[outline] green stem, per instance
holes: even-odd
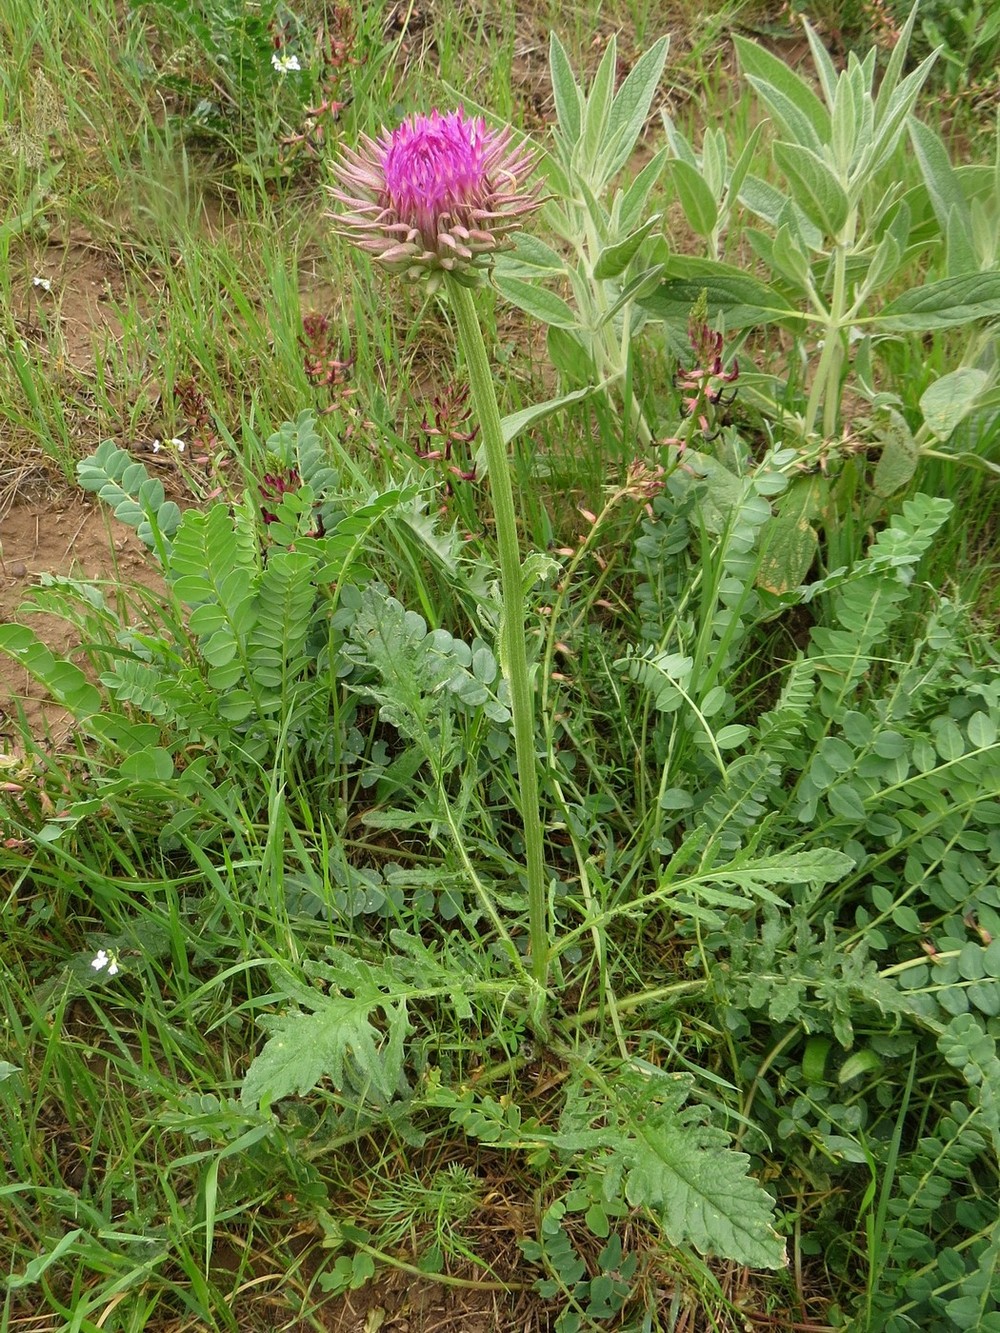
[[[842,334],[846,313],[846,268],[847,246],[838,243],[835,248],[833,285],[820,360],[812,385],[806,410],[805,433],[807,437],[813,433],[821,404],[824,408],[824,429],[826,438],[830,440],[835,432],[839,397],[832,380],[839,378],[843,349]]]
[[[456,319],[460,344],[467,364],[472,398],[478,418],[487,461],[494,511],[500,568],[503,611],[500,638],[501,662],[510,687],[521,815],[525,841],[530,946],[532,975],[544,991],[547,982],[549,943],[542,829],[539,804],[533,697],[529,680],[525,634],[525,603],[521,559],[508,456],[486,347],[471,291],[449,275],[447,288]]]

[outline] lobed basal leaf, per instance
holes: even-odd
[[[633,1206],[646,1205],[660,1217],[668,1239],[675,1244],[690,1242],[700,1253],[721,1255],[751,1267],[780,1268],[786,1264],[785,1243],[773,1228],[773,1201],[760,1184],[747,1174],[749,1156],[728,1149],[729,1137],[724,1131],[709,1126],[685,1124],[669,1112],[661,1109],[630,1127],[634,1133],[622,1144],[621,1153],[626,1166],[625,1196]]]
[[[379,992],[354,996],[334,995],[323,997],[313,1014],[298,1012],[260,1020],[272,1035],[247,1071],[240,1097],[244,1105],[256,1107],[293,1095],[305,1096],[325,1077],[331,1078],[337,1090],[345,1089],[371,1101],[390,1102],[396,1094],[402,1077],[404,1041],[410,1030],[404,998],[398,997],[394,1002]],[[371,1015],[380,1009],[385,1019],[385,1033],[372,1023]]]

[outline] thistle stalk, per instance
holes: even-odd
[[[543,837],[539,803],[533,700],[528,671],[525,632],[525,603],[522,570],[510,470],[492,374],[472,292],[449,274],[445,282],[457,323],[459,340],[468,370],[470,386],[486,455],[494,511],[500,568],[502,601],[501,658],[509,683],[520,796],[520,812],[524,834],[532,976],[544,990],[547,981],[549,941],[543,849]]]
[[[337,230],[387,268],[431,288],[444,284],[454,311],[489,469],[501,573],[502,613],[499,648],[503,671],[509,682],[526,865],[531,976],[540,988],[534,999],[534,1022],[544,1024],[544,1004],[550,952],[533,706],[525,639],[525,600],[517,525],[509,465],[486,347],[471,292],[521,219],[539,207],[539,184],[528,183],[537,155],[523,144],[515,146],[511,127],[495,130],[461,111],[414,116],[376,140],[363,136],[357,150],[344,148],[334,170],[332,196],[340,206],[333,218]]]

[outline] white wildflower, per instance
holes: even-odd
[[[120,970],[119,964],[116,955],[100,949],[89,965],[96,971],[100,971],[106,968],[109,976],[116,976]]]
[[[297,55],[275,51],[271,57],[272,66],[279,75],[283,76],[290,72],[298,72],[302,69]]]
[[[35,276],[32,281],[35,288],[39,288],[47,293],[51,292],[52,286],[51,280],[41,276]]]

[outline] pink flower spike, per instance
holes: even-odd
[[[382,263],[415,279],[440,269],[464,275],[485,266],[519,220],[540,206],[539,184],[524,186],[537,161],[535,153],[523,145],[512,147],[513,132],[509,127],[496,131],[460,109],[443,115],[437,111],[411,117],[376,141],[363,135],[358,152],[346,148],[333,168],[336,185],[330,193],[344,209],[333,215],[338,231]]]

